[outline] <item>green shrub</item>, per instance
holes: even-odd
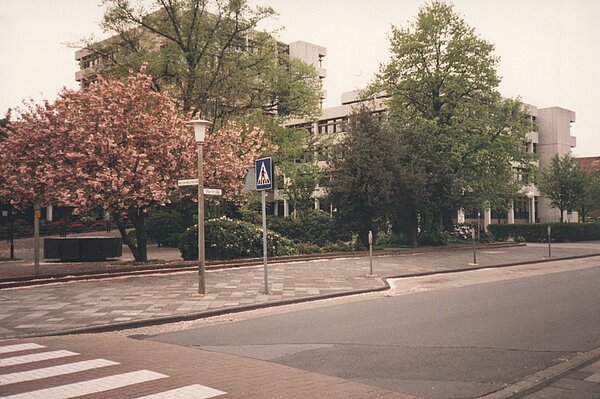
[[[320,253],[324,252],[324,249],[319,246],[315,244],[301,242],[295,244],[296,251],[300,254],[313,254]]]
[[[342,242],[339,242],[335,243],[330,243],[325,245],[322,249],[323,252],[350,252],[355,250],[354,247],[353,243]]]
[[[291,217],[269,216],[267,219],[267,225],[268,229],[272,230],[296,242],[307,242],[304,232],[302,230],[300,221]]]
[[[232,259],[263,256],[262,228],[259,226],[246,222],[224,218],[208,220],[205,225],[205,243],[206,259]],[[293,243],[288,239],[273,231],[267,231],[267,250],[269,256],[289,255],[295,253]],[[198,243],[197,226],[190,227],[182,234],[179,247],[184,260],[198,259],[197,247]]]
[[[312,210],[301,218],[292,218],[272,217],[268,218],[268,228],[273,230],[288,238],[292,239],[296,242],[302,242],[314,244],[321,246],[331,243],[342,241],[350,241],[352,238],[350,232],[340,227],[336,220],[331,218],[326,212],[316,210]]]
[[[445,246],[449,244],[453,239],[452,233],[446,231],[438,230],[434,230],[432,231],[424,231],[419,238],[419,244],[423,246]]]
[[[178,247],[180,237],[184,230],[181,215],[178,213],[172,211],[160,209],[149,213],[146,219],[146,232],[148,239],[163,247]]]
[[[452,236],[458,241],[472,241],[472,235],[473,230],[477,228],[476,225],[472,225],[467,223],[463,223],[459,224],[456,224],[452,233]]]
[[[495,241],[496,241],[494,234],[490,231],[486,232],[487,231],[482,231],[480,232],[479,241],[481,243],[491,243]]]
[[[547,227],[551,226],[551,233],[552,241],[559,242],[569,242],[595,240],[600,239],[600,224],[594,223],[546,223],[542,224],[497,224],[489,225],[490,232],[499,240],[505,241],[511,239],[516,241],[537,242],[547,242]]]
[[[405,247],[409,245],[408,240],[404,234],[396,234],[383,232],[378,234],[375,243],[375,247],[386,248],[390,248]]]

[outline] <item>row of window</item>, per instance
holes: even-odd
[[[334,118],[326,120],[319,121],[317,127],[317,132],[321,134],[326,133],[340,133],[345,131],[345,124],[347,121],[347,117],[343,117],[341,118]],[[302,124],[295,125],[291,127],[300,130],[306,130],[310,134],[315,133],[313,123],[304,123]]]

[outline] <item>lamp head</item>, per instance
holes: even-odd
[[[206,128],[210,125],[212,124],[212,123],[206,120],[200,119],[195,119],[187,122],[186,124],[191,125],[194,127],[195,139],[197,143],[203,143],[205,139],[206,132]]]

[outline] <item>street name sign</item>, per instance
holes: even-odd
[[[198,179],[187,179],[183,180],[178,180],[178,185],[179,187],[192,186],[197,186],[198,184]],[[205,188],[203,189],[204,195],[222,196],[222,190],[220,189],[209,188]]]

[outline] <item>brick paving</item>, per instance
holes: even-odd
[[[367,257],[342,258],[275,264],[269,264],[269,295],[264,294],[263,266],[259,266],[207,271],[207,295],[197,295],[197,273],[189,271],[160,275],[148,275],[53,284],[0,290],[0,338],[19,337],[37,334],[43,335],[68,330],[118,324],[123,325],[155,319],[192,318],[203,313],[289,301],[295,301],[386,288],[383,278],[422,273],[435,273],[476,267],[468,264],[474,260],[469,249],[379,256],[374,259],[374,276],[368,276],[369,262]],[[541,261],[547,253],[547,248],[541,244],[521,247],[483,249],[477,253],[480,267],[523,261]],[[552,256],[559,258],[596,253],[596,244],[555,245]],[[0,267],[10,262],[0,262]]]
[[[589,365],[585,365],[577,368],[551,384],[533,393],[523,397],[525,399],[596,399],[600,398],[600,358]]]
[[[35,338],[32,343],[41,344],[43,348],[23,350],[9,355],[15,356],[61,350],[68,350],[77,354],[69,359],[54,359],[14,366],[0,367],[0,382],[4,375],[31,372],[39,377],[34,380],[18,382],[5,381],[0,394],[4,398],[52,398],[55,392],[64,398],[86,394],[85,398],[183,398],[266,398],[296,399],[319,398],[360,398],[417,399],[412,396],[350,381],[253,359],[149,341],[141,341],[112,334],[95,334],[80,336]],[[106,366],[55,376],[47,375],[44,369],[61,366],[65,369],[70,369],[73,362],[92,361],[105,358]],[[0,348],[23,341],[0,341]],[[181,396],[174,396],[177,391]]]
[[[200,317],[211,311],[232,311],[244,306],[267,305],[385,288],[384,278],[425,273],[435,273],[524,262],[544,261],[547,254],[547,244],[530,244],[522,247],[480,249],[477,254],[478,266],[471,265],[473,255],[470,248],[375,256],[373,264],[375,276],[368,276],[369,262],[368,257],[354,257],[269,264],[270,295],[263,294],[263,267],[259,266],[207,271],[207,295],[197,295],[197,273],[185,271],[163,275],[146,275],[52,284],[0,290],[0,340],[0,346],[30,341],[9,338],[49,334],[97,326],[118,325],[178,317]],[[142,369],[164,374],[170,377],[119,388],[98,395],[105,398],[138,397],[151,395],[195,384],[225,391],[228,397],[356,397],[365,398],[374,397],[407,398],[402,395],[355,383],[260,362],[207,352],[182,347],[181,359],[170,358],[173,364],[168,368],[162,360],[178,350],[171,346],[167,352],[159,344],[146,341],[142,345],[132,339],[105,334],[97,334],[84,337],[30,338],[35,343],[42,344],[50,342],[55,350],[72,350],[78,353],[77,345],[109,351],[100,358],[119,362],[121,351],[137,361],[120,366],[120,374]],[[529,399],[564,398],[600,398],[598,362],[591,366],[574,371],[547,387],[531,395]],[[76,384],[83,377],[91,380],[103,377],[111,366],[86,370],[67,376],[51,376],[38,383],[28,384],[26,389],[45,389],[55,384]],[[600,243],[553,244],[553,259],[599,254]],[[1,375],[73,362],[68,356],[29,364],[0,367]],[[89,264],[47,264],[48,268],[57,267],[73,271],[83,268],[96,269],[108,263]],[[18,264],[0,261],[0,272],[31,267],[26,258]],[[172,252],[162,252],[165,258],[176,257]],[[27,353],[43,352],[46,350],[32,348]],[[160,258],[162,249],[154,248],[156,257]],[[84,356],[76,361],[94,360],[89,356]],[[240,362],[254,362],[240,368]]]

